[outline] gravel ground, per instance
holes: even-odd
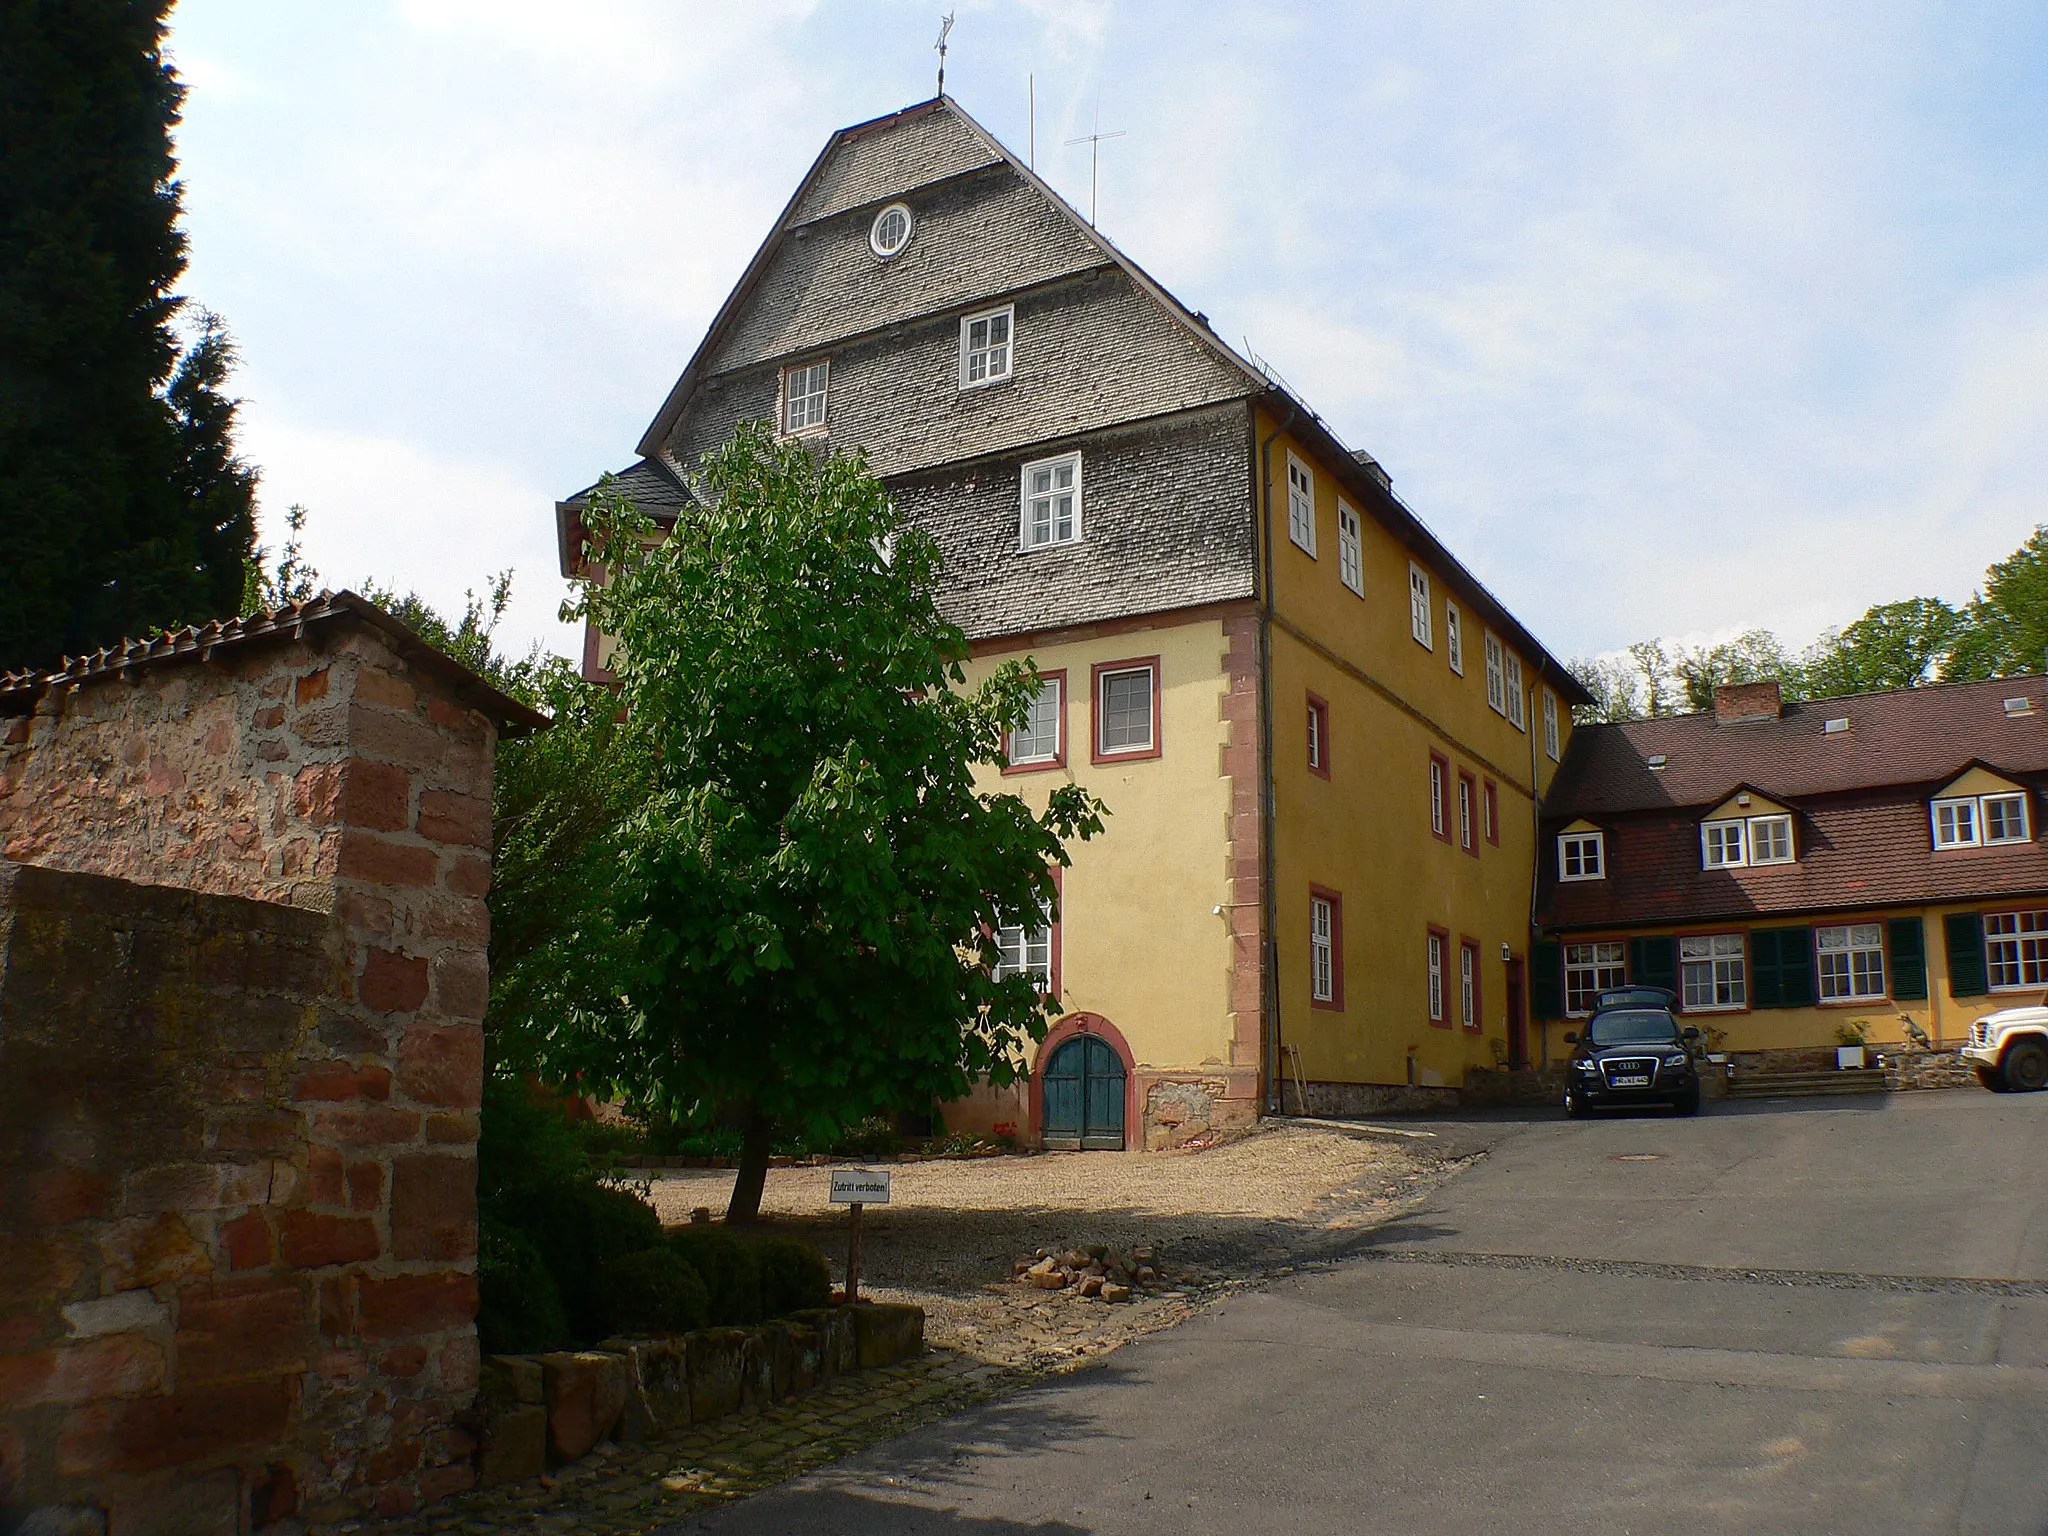
[[[1069,1153],[891,1164],[893,1203],[864,1211],[863,1294],[925,1306],[929,1340],[999,1366],[1039,1370],[1109,1350],[1132,1336],[1171,1325],[1226,1291],[1336,1255],[1465,1164],[1427,1136],[1284,1120],[1221,1148],[1165,1154]],[[1092,1243],[1154,1249],[1166,1282],[1132,1303],[1113,1305],[1022,1285],[1011,1278],[1012,1263],[1042,1248],[1063,1249]],[[827,1204],[829,1168],[771,1168],[763,1200],[763,1216],[776,1229],[800,1233],[819,1243],[842,1281],[847,1214]],[[734,1176],[730,1170],[667,1170],[649,1174],[652,1200],[666,1223],[684,1223],[695,1206],[722,1213]]]

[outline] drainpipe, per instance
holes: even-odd
[[[1279,1076],[1282,1039],[1277,947],[1277,902],[1275,888],[1275,791],[1274,787],[1271,680],[1271,635],[1274,610],[1270,451],[1273,441],[1297,419],[1298,407],[1290,397],[1287,417],[1266,436],[1258,451],[1260,563],[1259,693],[1260,715],[1263,966],[1262,988],[1267,1014],[1267,1046],[1263,1063],[1267,1112],[1276,1114],[1281,1108]],[[1296,1106],[1305,1114],[1306,1104]]]
[[[1525,966],[1523,1006],[1530,1016],[1528,1022],[1533,1023],[1534,953],[1538,931],[1537,910],[1543,853],[1540,821],[1542,797],[1540,790],[1536,734],[1540,724],[1540,709],[1530,711],[1531,700],[1525,695],[1524,704],[1530,758],[1532,811],[1532,857],[1529,917],[1529,934],[1526,947],[1529,958]],[[1540,1070],[1548,1067],[1548,1020],[1539,1024],[1540,1046]],[[1538,689],[1543,688],[1547,672],[1547,659],[1537,661],[1535,675]]]

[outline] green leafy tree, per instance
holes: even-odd
[[[1103,807],[1077,785],[1055,788],[1042,815],[1013,795],[977,791],[974,765],[1001,763],[1005,732],[1022,721],[1040,683],[1030,663],[1005,662],[975,689],[964,686],[965,636],[936,609],[941,556],[927,535],[903,528],[884,491],[856,456],[823,459],[753,423],[703,463],[705,504],[684,508],[667,540],[609,490],[596,496],[590,520],[606,584],[586,584],[570,610],[615,638],[619,700],[647,776],[643,800],[614,836],[610,899],[616,931],[629,939],[613,1014],[565,1031],[552,1061],[666,1119],[699,1119],[716,1106],[740,1116],[744,1149],[727,1219],[756,1216],[775,1126],[829,1135],[863,1117],[957,1096],[977,1080],[1014,1081],[1026,1046],[1046,1031],[1047,1001],[1029,976],[996,977],[996,930],[1052,911],[1066,840],[1096,833]]]
[[[1720,686],[1777,680],[1786,699],[1803,697],[1803,679],[1798,662],[1788,654],[1775,635],[1764,629],[1752,629],[1716,646],[1680,649],[1670,658],[1670,666],[1679,681],[1687,708],[1696,713],[1714,709],[1714,690]]]
[[[1609,657],[1587,657],[1571,660],[1566,669],[1593,697],[1593,704],[1574,707],[1574,724],[1621,722],[1641,718],[1636,699],[1639,677],[1634,664]]]
[[[1658,718],[1678,712],[1674,700],[1674,658],[1662,641],[1648,640],[1633,643],[1627,649],[1640,681],[1641,717]]]
[[[2048,671],[2048,526],[2038,527],[2018,551],[1989,567],[1983,588],[1965,609],[1966,626],[1954,642],[1946,675],[1955,680],[1971,680]]]
[[[237,613],[254,538],[254,473],[233,450],[235,402],[223,392],[235,351],[219,319],[202,311],[183,355],[173,328],[182,301],[171,292],[186,263],[170,137],[184,90],[161,52],[168,0],[7,0],[0,8],[0,494],[0,548],[7,550],[7,580],[0,584],[0,665],[43,664],[157,627]]]
[[[1969,627],[1964,614],[1939,598],[1913,598],[1871,607],[1860,618],[1838,631],[1827,631],[1806,654],[1802,664],[1806,691],[1812,698],[1916,687],[1949,674],[1950,654]]]

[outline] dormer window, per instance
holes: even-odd
[[[1931,807],[1934,847],[1939,850],[2030,841],[2030,827],[2025,792],[2004,793],[1934,800]]]
[[[1593,831],[1562,834],[1558,839],[1559,881],[1604,880],[1604,832]]]
[[[1703,867],[1709,869],[1792,863],[1794,852],[1791,818],[1788,813],[1708,821],[1701,825]]]

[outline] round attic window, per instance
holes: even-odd
[[[913,220],[911,212],[906,204],[896,203],[884,208],[876,217],[870,231],[870,245],[875,254],[886,259],[895,256],[907,245],[913,230]]]

